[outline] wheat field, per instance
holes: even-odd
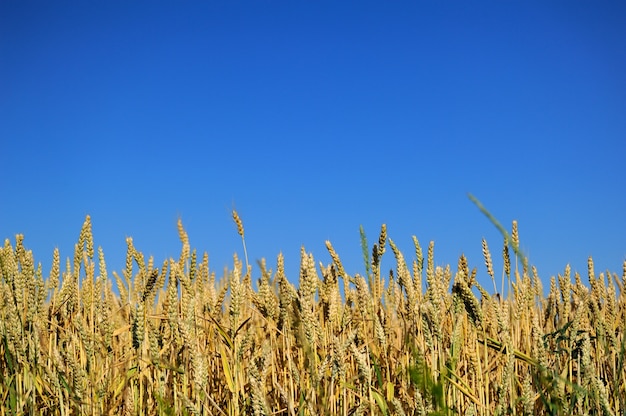
[[[317,264],[312,254],[302,248],[298,280],[285,276],[283,255],[278,254],[273,271],[263,259],[254,267],[248,264],[243,223],[234,210],[233,218],[244,245],[244,258],[234,257],[231,269],[217,273],[209,268],[208,255],[193,250],[181,221],[177,225],[182,248],[179,258],[156,263],[153,258],[145,259],[128,237],[125,270],[109,274],[102,248],[95,250],[90,217],[85,219],[72,257],[64,265],[57,249],[47,277],[19,234],[0,249],[0,415],[44,414],[49,415],[511,415],[626,414],[625,324],[626,316],[626,261],[620,275],[606,271],[597,275],[590,257],[585,281],[567,267],[544,288],[536,271],[519,252],[519,236],[516,221],[497,253],[504,260],[504,270],[495,273],[487,241],[482,241],[484,261],[472,268],[462,256],[454,266],[436,267],[434,242],[424,246],[413,236],[414,252],[405,257],[382,226],[376,243],[370,247],[363,231],[361,236],[366,267],[362,275],[348,275],[331,243],[325,242],[333,263]],[[502,296],[479,286],[476,277],[479,272],[502,284]],[[394,269],[381,271],[381,258],[385,255],[395,258]]]

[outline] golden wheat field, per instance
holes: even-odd
[[[181,221],[177,225],[182,247],[179,258],[156,264],[153,258],[145,259],[128,237],[126,267],[120,274],[108,272],[102,248],[95,249],[89,216],[81,229],[73,257],[64,263],[55,249],[50,274],[46,277],[20,234],[0,247],[0,415],[44,414],[53,415],[512,415],[626,414],[625,324],[626,316],[626,261],[620,275],[608,272],[596,274],[591,257],[588,261],[588,276],[571,275],[569,267],[548,282],[545,292],[536,270],[521,257],[516,222],[496,254],[504,258],[504,271],[494,272],[488,243],[482,240],[484,263],[470,266],[463,256],[452,266],[436,267],[434,242],[424,246],[413,236],[415,252],[402,254],[382,226],[376,243],[370,247],[362,232],[363,253],[368,265],[363,275],[348,276],[330,242],[326,243],[333,264],[316,264],[313,255],[302,249],[297,287],[285,276],[283,258],[279,253],[272,271],[264,260],[254,267],[235,255],[231,269],[218,274],[209,268],[207,254],[199,255],[191,246]],[[508,291],[501,298],[477,284],[476,273],[487,273],[494,281],[502,276]],[[396,265],[391,271],[381,271],[382,255],[394,256]],[[233,217],[245,248],[244,227],[235,210]]]

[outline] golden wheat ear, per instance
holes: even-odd
[[[240,236],[242,240],[243,248],[244,252],[244,256],[246,263],[246,269],[248,269],[249,265],[246,245],[245,238],[243,223],[238,213],[235,209],[232,209],[232,212],[231,212],[233,220],[235,223],[237,227],[237,231]]]

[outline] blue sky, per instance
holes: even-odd
[[[620,274],[626,254],[626,7],[621,2],[369,2],[292,1],[130,2],[109,1],[65,2],[4,1],[0,6],[0,195],[0,237],[12,239],[20,232],[48,275],[53,249],[59,247],[63,258],[71,256],[85,215],[91,214],[96,245],[103,247],[110,272],[124,267],[125,236],[133,236],[136,247],[158,263],[180,252],[176,221],[181,216],[194,247],[209,254],[210,266],[219,274],[243,248],[229,213],[234,206],[243,218],[250,261],[264,257],[274,269],[278,252],[284,252],[288,277],[296,283],[301,245],[325,264],[331,262],[323,241],[331,239],[349,274],[364,273],[358,226],[362,225],[373,245],[382,223],[409,260],[413,259],[412,234],[425,246],[434,239],[436,264],[454,264],[464,252],[471,267],[479,267],[479,281],[490,288],[481,253],[481,238],[486,237],[495,258],[497,281],[501,275],[501,235],[466,197],[470,191],[509,228],[513,218],[519,220],[521,244],[548,288],[550,276],[561,273],[568,262],[586,278],[586,259],[593,255],[597,272],[608,269]],[[392,252],[387,251],[386,269],[393,267]]]

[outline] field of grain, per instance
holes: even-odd
[[[415,251],[407,256],[399,251],[383,225],[375,244],[370,246],[361,234],[367,266],[362,275],[348,276],[330,242],[326,243],[333,264],[316,264],[313,255],[302,249],[297,287],[285,275],[282,256],[278,254],[273,271],[263,261],[253,267],[246,260],[235,256],[231,270],[215,272],[209,268],[207,254],[199,255],[191,246],[180,221],[181,256],[158,264],[142,255],[127,238],[127,261],[122,274],[108,273],[102,248],[95,249],[89,216],[81,229],[73,258],[64,262],[55,250],[52,269],[46,277],[21,235],[6,241],[0,251],[0,415],[44,414],[57,415],[445,415],[626,414],[625,324],[626,316],[626,261],[620,276],[609,272],[595,273],[592,258],[588,259],[588,276],[571,275],[569,267],[551,281],[545,291],[535,270],[521,256],[516,222],[496,253],[504,258],[504,271],[494,271],[487,241],[483,241],[484,264],[469,265],[463,256],[456,265],[436,268],[434,242],[424,246],[413,236]],[[508,288],[501,297],[477,284],[476,273],[488,274],[496,285]],[[392,270],[381,270],[382,255],[393,256],[397,266]],[[243,223],[235,211],[234,220],[245,246]]]

